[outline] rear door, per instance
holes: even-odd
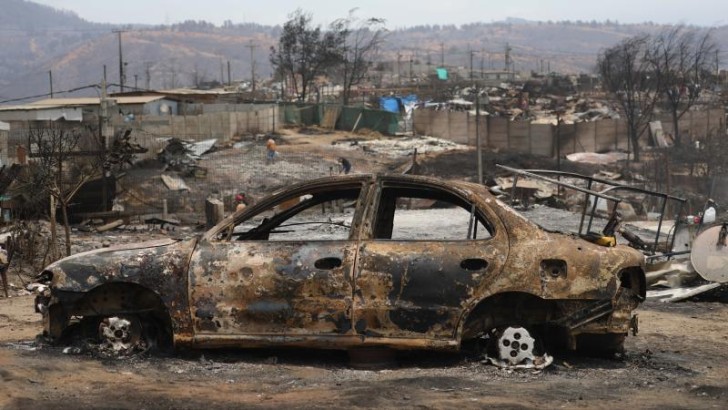
[[[500,271],[507,255],[508,247],[505,231],[496,216],[486,210],[475,208],[465,193],[452,190],[442,186],[398,182],[394,180],[383,180],[373,208],[372,225],[368,237],[362,239],[358,258],[354,301],[355,311],[355,328],[358,333],[370,336],[414,338],[451,339],[465,306],[472,301],[473,294]]]

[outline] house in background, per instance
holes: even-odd
[[[14,129],[16,123],[32,121],[61,121],[73,122],[94,121],[98,118],[98,114],[101,107],[101,98],[95,97],[84,97],[80,98],[60,98],[46,99],[21,105],[0,106],[0,121],[9,122]],[[109,104],[108,116],[171,115],[177,115],[177,102],[158,95],[148,96],[121,96],[108,98]]]

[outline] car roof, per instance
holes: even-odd
[[[250,212],[255,208],[260,208],[265,203],[273,202],[281,195],[299,190],[322,188],[341,185],[342,187],[357,183],[372,183],[377,181],[436,186],[443,189],[459,191],[465,195],[472,193],[485,197],[492,196],[484,186],[469,182],[454,180],[450,180],[429,176],[381,173],[377,174],[362,173],[356,174],[329,176],[318,178],[296,183],[280,188],[273,192],[264,196],[261,201],[253,206],[237,211],[225,218],[206,232],[205,237],[209,237],[219,233],[221,227],[229,223],[230,219],[234,219],[243,213]]]
[[[448,187],[455,186],[462,189],[487,191],[484,186],[475,183],[459,180],[453,180],[430,176],[415,175],[386,173],[363,173],[357,174],[327,176],[309,180],[289,185],[275,191],[271,195],[286,191],[293,190],[297,188],[308,186],[318,186],[335,185],[340,183],[355,182],[359,181],[366,182],[372,182],[376,180],[393,181],[409,183],[416,183],[438,185]]]

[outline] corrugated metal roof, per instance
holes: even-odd
[[[47,108],[49,107],[41,106],[34,106],[27,104],[25,105],[1,105],[0,107],[0,111],[21,111],[38,110]]]
[[[86,97],[84,98],[58,98],[41,100],[30,103],[29,105],[53,106],[86,105],[100,105],[100,98],[96,97]],[[110,99],[116,100],[118,104],[143,104],[159,100],[165,97],[157,95],[155,96],[119,96],[111,98]]]
[[[98,105],[100,104],[100,98],[96,97],[83,97],[81,98],[60,98],[46,99],[37,101],[22,105],[6,106],[0,106],[0,111],[33,110],[52,108],[59,108]],[[144,104],[164,99],[164,96],[155,95],[155,96],[125,96],[110,98],[116,100],[118,105],[139,104]]]
[[[232,94],[235,92],[230,90],[220,89],[216,89],[204,90],[184,88],[177,88],[179,89],[157,90],[156,92],[164,94],[190,95],[219,95]]]

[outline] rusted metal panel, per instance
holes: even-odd
[[[476,241],[427,242],[419,241],[366,241],[362,244],[356,280],[355,305],[355,328],[357,333],[369,336],[402,337],[453,338],[463,308],[475,297],[474,293],[484,281],[500,272],[507,253],[507,242],[494,239]],[[478,259],[486,261],[484,269],[468,270],[462,267],[463,260]]]
[[[64,303],[59,299],[59,295],[74,293],[78,295],[106,285],[118,283],[132,283],[151,290],[159,296],[168,310],[175,325],[175,334],[190,335],[192,331],[187,294],[188,279],[187,275],[189,259],[196,242],[196,238],[184,241],[164,240],[97,250],[78,254],[49,265],[45,270],[53,273],[51,287],[55,292],[49,304],[63,303],[67,315],[73,315],[74,303]]]
[[[307,335],[345,334],[351,331],[351,318],[352,272],[356,251],[356,241],[296,242],[234,241],[225,243],[202,242],[192,258],[190,273],[192,315],[196,334]],[[316,267],[317,261],[327,260],[339,260],[339,266],[331,269],[320,269]]]

